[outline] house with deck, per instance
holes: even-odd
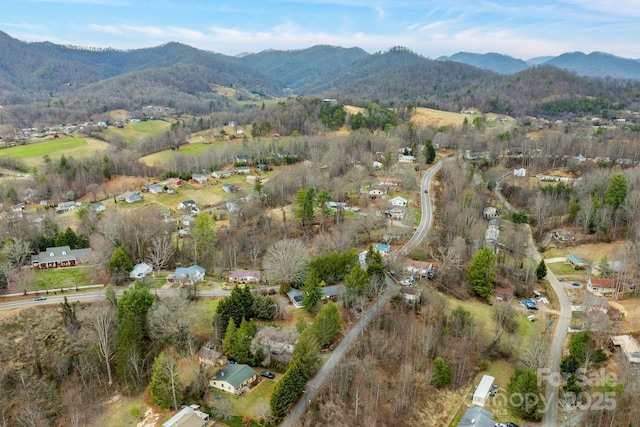
[[[242,390],[256,380],[257,376],[255,371],[247,365],[241,364],[229,364],[217,372],[215,376],[209,383],[210,387],[214,388],[233,394],[237,395],[241,394]]]

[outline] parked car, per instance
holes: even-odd
[[[580,287],[580,284],[576,282],[573,282],[572,285],[574,287]]]
[[[510,422],[507,422],[506,425],[506,427],[518,427],[518,425],[514,423]]]
[[[537,306],[533,305],[527,305],[527,309],[532,310],[537,310],[535,311],[539,310]]]
[[[274,379],[275,377],[276,376],[272,373],[268,371],[261,371],[260,374],[260,376],[270,379]]]
[[[35,301],[43,301],[47,299],[46,297],[42,296],[37,296],[39,297],[35,297],[34,300]]]

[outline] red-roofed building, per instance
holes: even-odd
[[[261,273],[258,271],[230,271],[229,276],[229,282],[232,283],[244,284],[251,283],[259,283],[261,279]]]
[[[613,279],[605,278],[590,278],[587,282],[587,289],[595,293],[599,293],[603,295],[614,295],[616,291],[616,284]]]

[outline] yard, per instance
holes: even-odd
[[[236,396],[213,388],[208,404],[212,407],[229,405],[233,414],[241,416],[247,416],[254,420],[259,420],[267,415],[269,408],[269,400],[277,380],[264,379],[260,377],[260,383],[248,392],[242,396]]]
[[[33,283],[34,290],[44,290],[64,288],[79,286],[83,286],[91,284],[86,275],[86,267],[65,267],[67,268],[45,269],[35,269],[35,280]]]

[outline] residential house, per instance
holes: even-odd
[[[96,203],[92,203],[91,205],[96,212],[99,213],[105,211],[106,209],[105,205],[101,202],[94,202]]]
[[[569,254],[564,258],[566,258],[566,262],[570,264],[574,269],[578,270],[582,270],[587,268],[587,263],[578,256],[574,254]]]
[[[464,413],[457,425],[457,427],[493,427],[497,425],[493,418],[493,414],[487,410],[482,407],[478,406],[469,406]]]
[[[182,187],[184,184],[184,180],[177,178],[169,178],[167,182],[170,186],[177,187]]]
[[[222,190],[226,192],[227,193],[233,193],[238,191],[238,187],[235,185],[226,183],[221,185]]]
[[[200,365],[208,366],[213,367],[217,366],[221,360],[221,354],[219,351],[208,348],[203,346],[198,353],[199,361]]]
[[[321,288],[322,295],[321,299],[332,299],[336,297],[345,293],[346,289],[344,285],[334,285],[330,286],[325,286]],[[302,302],[304,294],[301,290],[293,288],[286,294],[292,303],[296,308],[303,308],[304,306]]]
[[[235,166],[234,169],[234,173],[239,174],[245,175],[249,175],[251,172],[251,170],[249,166]]]
[[[616,283],[614,279],[606,278],[598,278],[592,277],[587,280],[587,289],[594,293],[598,293],[604,296],[613,296],[616,292]]]
[[[234,163],[237,164],[248,164],[249,160],[249,156],[247,155],[238,155],[234,156]]]
[[[400,186],[402,183],[402,179],[398,178],[382,177],[384,178],[380,178],[379,185],[394,186]]]
[[[416,156],[410,155],[400,155],[398,161],[401,163],[415,163],[416,161]]]
[[[497,242],[499,237],[500,231],[498,228],[492,227],[488,227],[486,231],[485,232],[485,245],[487,246],[494,247]]]
[[[406,199],[402,197],[398,196],[391,199],[389,201],[392,206],[402,207],[406,207],[408,202],[407,199]]]
[[[488,206],[483,209],[482,214],[483,218],[488,219],[498,217],[499,215],[497,208],[496,208],[492,206]]]
[[[373,245],[373,249],[379,252],[382,257],[386,256],[389,252],[391,246],[387,244],[383,244],[377,243]],[[359,254],[359,263],[361,264],[365,264],[366,262],[366,257],[368,250],[366,250],[360,253]]]
[[[575,238],[572,232],[564,230],[558,230],[553,232],[553,237],[560,242],[566,242],[573,241],[576,239]]]
[[[249,184],[254,185],[262,180],[261,179],[259,176],[253,175],[248,175],[245,180]]]
[[[377,161],[373,161],[373,162],[372,166],[376,169],[381,169],[383,168],[383,164],[381,162]]]
[[[513,298],[514,292],[515,291],[511,288],[507,287],[497,287],[494,292],[497,300],[502,301],[509,301]]]
[[[190,267],[177,267],[174,273],[167,276],[167,280],[172,283],[174,282],[178,282],[182,284],[192,285],[201,282],[205,277],[205,269],[197,265],[194,265]]]
[[[261,163],[256,166],[257,167],[259,171],[263,172],[267,172],[272,170],[271,166],[270,165]]]
[[[196,208],[196,202],[193,200],[185,200],[187,201],[180,202],[178,205],[178,209],[187,209],[191,210]]]
[[[435,275],[436,269],[431,262],[425,261],[408,260],[404,265],[404,269],[408,274],[417,276],[425,278],[433,278]]]
[[[611,158],[607,156],[597,156],[592,160],[596,163],[601,164],[607,164],[611,162]]]
[[[229,282],[232,283],[244,284],[251,283],[255,284],[256,283],[260,283],[261,275],[260,271],[229,271]]]
[[[153,273],[153,267],[150,265],[146,263],[138,263],[140,264],[136,264],[130,274],[130,278],[133,279],[143,279],[149,274]]]
[[[158,194],[163,192],[163,185],[161,184],[147,184],[149,185],[145,185],[145,189],[150,193],[154,194]]]
[[[58,247],[50,247],[38,254],[32,255],[31,259],[33,267],[36,267],[41,269],[63,267],[72,267],[80,264],[88,258],[92,251],[90,248],[71,250],[69,246],[62,246]]]
[[[295,344],[299,336],[297,331],[289,329],[282,329],[271,326],[267,326],[259,329],[252,341],[252,349],[256,349],[271,358],[274,356],[281,361],[290,361],[295,349]]]
[[[368,195],[373,198],[381,196],[387,193],[388,189],[388,186],[384,185],[378,185],[373,187],[368,191]]]
[[[137,202],[142,200],[142,196],[140,193],[132,191],[127,191],[120,196],[120,200],[124,201],[128,203],[132,203]]]
[[[399,292],[404,301],[408,304],[412,305],[419,304],[421,300],[421,289],[403,286]]]
[[[203,184],[207,182],[208,180],[208,176],[205,174],[192,174],[192,180],[198,184]]]
[[[182,408],[179,412],[162,424],[162,427],[205,427],[209,418],[209,414],[199,411],[200,406],[195,404]]]
[[[182,225],[189,228],[194,226],[195,224],[195,219],[193,216],[189,215],[183,215],[180,220]]]
[[[575,160],[579,161],[580,162],[584,162],[588,159],[586,157],[581,154],[577,154],[579,155],[575,156]]]
[[[233,175],[233,171],[215,171],[210,175],[214,178],[219,179],[227,178]]]
[[[406,212],[406,208],[397,206],[395,206],[388,211],[389,215],[392,219],[399,220],[403,220],[405,216]]]
[[[620,347],[630,363],[640,364],[640,345],[634,337],[630,335],[620,335],[618,336],[613,336],[611,339],[613,344]]]
[[[480,152],[471,152],[470,150],[466,150],[464,156],[465,159],[468,160],[476,160],[484,158],[484,153]]]
[[[77,207],[77,203],[74,201],[67,201],[65,202],[58,203],[58,204],[55,208],[56,212],[62,213],[67,212],[73,210]]]
[[[472,400],[473,405],[484,407],[488,399],[495,378],[489,375],[483,375],[482,379],[476,388],[473,395]]]
[[[569,182],[569,178],[567,177],[552,175],[539,175],[537,176],[540,181],[547,182]]]
[[[513,173],[514,177],[525,177],[526,175],[526,169],[522,167],[518,168],[513,169]]]
[[[347,209],[347,205],[345,202],[341,202],[329,201],[330,202],[325,202],[325,207],[328,209],[335,209],[333,210],[342,209]]]
[[[243,389],[256,380],[256,373],[252,368],[247,365],[241,364],[229,364],[217,372],[214,378],[210,382],[210,387],[218,389],[232,394],[239,395]]]
[[[619,158],[621,159],[617,159],[616,162],[618,165],[625,166],[629,166],[633,165],[633,160],[628,158]]]

